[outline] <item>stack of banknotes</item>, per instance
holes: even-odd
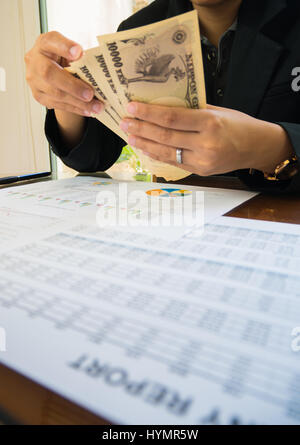
[[[72,74],[90,84],[94,89],[96,97],[105,104],[105,110],[95,117],[127,143],[128,135],[121,130],[120,125],[121,120],[128,115],[127,108],[128,103],[132,101],[176,107],[181,107],[197,109],[206,107],[206,98],[202,56],[198,16],[196,10],[166,20],[138,28],[98,37],[99,46],[86,51],[80,60],[73,63],[67,68]],[[167,180],[178,180],[190,174],[182,169],[159,162],[151,159],[133,147],[136,151],[140,160],[142,167],[158,177],[163,177]]]

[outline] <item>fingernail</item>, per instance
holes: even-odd
[[[87,89],[85,90],[83,90],[82,95],[83,99],[87,100],[91,100],[93,96],[93,92],[91,90]]]
[[[103,108],[102,104],[98,103],[97,103],[93,105],[92,108],[93,112],[95,112],[97,114],[101,113],[101,112]]]
[[[130,103],[127,108],[127,110],[131,115],[135,115],[137,111],[137,105],[134,103]]]
[[[128,140],[129,144],[130,145],[135,146],[136,144],[136,137],[132,136],[129,136]]]
[[[92,116],[92,114],[89,110],[85,110],[84,112],[85,116],[90,117]]]
[[[71,56],[73,59],[77,59],[80,55],[81,54],[81,50],[80,46],[76,45],[71,48],[69,52]]]
[[[125,132],[127,132],[129,129],[129,122],[127,121],[122,121],[120,124],[120,128]]]

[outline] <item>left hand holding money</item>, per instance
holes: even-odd
[[[121,124],[121,128],[129,135],[129,144],[144,151],[144,153],[152,158],[169,164],[178,166],[176,154],[177,148],[182,149],[182,168],[193,173],[205,176],[224,173],[240,169],[252,168],[267,172],[272,172],[278,164],[292,155],[293,151],[290,141],[284,129],[279,125],[259,120],[238,111],[208,105],[206,109],[197,110],[151,105],[133,102],[128,105],[128,111],[132,117],[124,119]]]

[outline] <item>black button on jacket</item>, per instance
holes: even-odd
[[[287,132],[297,154],[300,159],[300,93],[292,90],[293,77],[292,72],[295,67],[300,67],[300,0],[243,0],[239,13],[238,22],[231,53],[227,76],[226,86],[221,106],[241,111],[259,119],[280,124]],[[46,121],[46,134],[54,152],[59,156],[66,165],[80,172],[105,171],[117,160],[125,143],[98,121],[92,118],[87,119],[85,133],[79,145],[69,152],[60,139],[54,112],[49,110]],[[119,30],[125,30],[153,23],[191,10],[190,0],[156,0],[146,8],[140,11],[122,23]],[[274,188],[300,191],[300,174],[286,184],[270,184],[263,180],[260,174],[250,175],[247,170],[235,172],[248,185],[259,189]]]

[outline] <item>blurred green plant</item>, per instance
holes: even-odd
[[[150,182],[152,181],[152,173],[142,168],[140,161],[137,155],[133,149],[128,145],[124,147],[120,156],[116,163],[119,164],[125,162],[127,162],[132,169],[135,170],[136,173],[133,179],[137,181]]]

